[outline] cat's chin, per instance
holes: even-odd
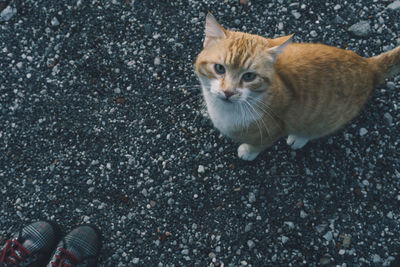
[[[233,101],[229,99],[223,98],[218,98],[223,102],[229,104],[233,104]]]

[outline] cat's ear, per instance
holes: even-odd
[[[205,39],[203,45],[203,47],[205,47],[211,42],[219,38],[226,38],[225,30],[216,20],[214,16],[210,13],[208,13],[206,17],[205,35]]]
[[[292,38],[293,34],[290,35],[284,36],[283,36],[272,39],[268,39],[270,46],[271,47],[278,46],[282,44],[291,38]]]
[[[292,44],[292,38],[294,34],[288,36],[288,38],[281,44],[268,49],[268,53],[272,55],[273,59],[273,63],[274,62],[276,61],[278,56],[284,52],[284,51],[291,42]]]

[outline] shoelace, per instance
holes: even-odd
[[[56,262],[51,262],[52,266],[53,267],[76,267],[78,263],[79,264],[82,264],[83,262],[82,260],[78,258],[70,252],[67,250],[63,248],[58,248],[58,249],[61,253],[57,255],[56,256]],[[65,262],[67,261],[71,262],[69,263]]]
[[[25,257],[28,256],[28,258],[31,254],[22,244],[15,239],[11,240],[12,239],[8,240],[4,248],[1,252],[0,264],[1,263],[9,264],[12,263],[18,266],[20,262],[24,262],[26,261]]]

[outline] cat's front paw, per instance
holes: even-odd
[[[310,139],[303,138],[305,137],[301,137],[294,135],[289,135],[287,139],[287,143],[292,149],[296,150],[301,148],[306,145],[309,140]]]
[[[242,159],[247,161],[251,161],[253,160],[259,155],[260,151],[256,150],[255,152],[254,150],[250,145],[246,144],[241,144],[238,148],[238,157]]]

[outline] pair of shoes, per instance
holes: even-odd
[[[9,267],[13,266],[28,267],[39,267],[46,266],[50,267],[67,266],[97,266],[97,261],[101,247],[102,239],[101,233],[95,225],[81,225],[73,230],[61,239],[61,230],[59,226],[53,222],[39,221],[24,227],[18,235],[12,239],[8,240],[0,252],[0,267]]]

